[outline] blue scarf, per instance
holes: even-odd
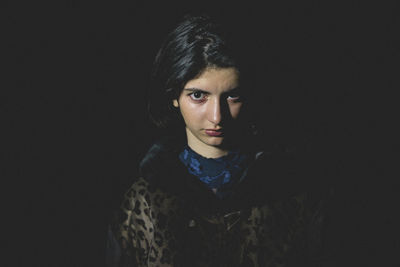
[[[240,177],[247,164],[247,155],[241,154],[239,150],[230,151],[227,155],[217,158],[206,158],[198,154],[187,145],[186,145],[183,150],[179,155],[180,159],[188,169],[188,172],[196,176],[211,189],[217,189],[216,195],[220,198],[225,197],[231,193],[232,186],[239,182],[240,182]]]

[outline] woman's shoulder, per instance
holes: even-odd
[[[139,176],[139,177],[133,180],[131,184],[126,191],[124,195],[124,198],[127,199],[136,199],[140,197],[140,196],[144,196],[148,191],[149,184],[148,181],[141,176]]]
[[[135,179],[127,189],[123,195],[121,200],[119,208],[117,208],[116,212],[119,216],[117,217],[126,217],[130,217],[132,213],[136,216],[141,215],[145,206],[148,206],[146,198],[146,195],[148,195],[148,184],[146,180],[141,177]]]
[[[145,214],[148,215],[152,212],[155,213],[161,212],[165,212],[172,209],[176,206],[177,200],[177,196],[165,190],[157,184],[155,184],[145,178],[140,176],[136,179],[133,182],[126,191],[123,197],[123,200],[120,207],[122,211],[132,211],[138,216]]]

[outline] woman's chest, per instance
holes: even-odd
[[[299,201],[267,203],[229,211],[221,213],[206,213],[198,212],[195,207],[191,206],[179,199],[170,198],[164,204],[151,207],[152,213],[152,222],[154,226],[154,241],[151,248],[149,258],[155,265],[176,266],[283,266],[284,259],[290,251],[292,245],[299,236],[304,223],[302,216],[302,208]]]

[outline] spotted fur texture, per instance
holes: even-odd
[[[170,156],[157,159],[170,168],[172,176],[163,171],[157,175],[147,173],[147,177],[138,178],[125,194],[121,207],[113,224],[112,230],[121,252],[117,261],[119,266],[203,266],[214,267],[230,266],[313,266],[320,244],[320,234],[323,221],[321,201],[311,202],[310,197],[306,192],[297,192],[268,197],[268,190],[264,191],[259,182],[263,174],[252,172],[247,173],[251,182],[242,185],[235,196],[225,201],[218,200],[209,190],[188,173]],[[160,153],[155,153],[150,159],[158,158]],[[162,170],[162,164],[153,163],[158,167]],[[177,178],[173,174],[181,177]]]

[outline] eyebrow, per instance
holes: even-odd
[[[204,93],[208,93],[210,92],[201,89],[195,88],[184,88],[183,90],[194,92],[192,91],[199,91]]]
[[[208,94],[211,92],[202,89],[194,88],[184,88],[183,90],[189,91],[191,92],[195,91],[204,93],[208,93]],[[223,93],[238,92],[240,89],[240,87],[236,87],[232,89],[225,92]]]

